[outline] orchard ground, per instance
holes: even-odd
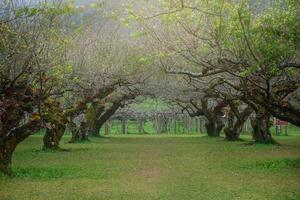
[[[66,150],[58,152],[47,152],[41,151],[42,135],[34,135],[18,146],[13,158],[13,177],[0,176],[0,200],[33,200],[62,199],[66,200],[83,199],[126,199],[130,200],[153,199],[168,199],[172,200],[197,199],[218,199],[222,200],[243,199],[252,199],[293,200],[300,199],[300,129],[293,128],[288,136],[276,136],[275,139],[280,142],[281,146],[271,145],[249,145],[250,135],[243,135],[244,142],[226,142],[219,138],[209,138],[204,135],[195,134],[185,135],[115,135],[104,138],[91,138],[91,142],[76,144],[68,144],[69,136],[64,137],[61,147]]]

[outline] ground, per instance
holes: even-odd
[[[14,177],[8,178],[0,176],[0,200],[44,200],[105,199],[126,199],[130,200],[153,199],[171,200],[210,199],[230,200],[235,199],[247,200],[252,199],[293,200],[300,199],[300,135],[275,137],[283,145],[279,146],[265,145],[245,145],[245,142],[226,142],[221,139],[212,139],[202,135],[168,136],[164,135],[140,136],[115,136],[108,138],[93,138],[91,142],[78,144],[67,144],[68,137],[64,138],[62,146],[67,151],[55,152],[41,152],[42,137],[38,135],[30,138],[21,144],[17,149],[13,159]]]

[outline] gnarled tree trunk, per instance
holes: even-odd
[[[97,124],[98,120],[97,121],[95,117],[94,122],[96,123],[92,126],[93,127],[89,126],[87,131],[89,136],[98,137],[102,136],[100,134],[101,125],[98,123]]]
[[[253,130],[253,138],[256,144],[257,143],[262,143],[269,144],[276,143],[274,139],[272,137],[270,130],[271,123],[270,120],[271,115],[263,108],[262,107],[258,107],[260,108],[256,113],[255,117],[251,118],[251,123]]]
[[[201,102],[202,112],[205,117],[206,117],[208,121],[205,123],[205,127],[207,131],[208,136],[217,137],[221,136],[220,135],[220,133],[224,126],[224,124],[221,118],[222,114],[223,116],[222,109],[228,104],[225,102],[218,102],[218,104],[211,108],[209,108],[208,101],[207,97],[200,100],[202,101]]]
[[[77,127],[75,123],[74,124],[73,122],[69,124],[69,127],[72,133],[72,137],[70,141],[68,142],[70,143],[74,143],[86,141],[89,141],[88,136],[89,136],[87,126],[88,125],[84,122],[83,121],[80,125],[80,127]]]
[[[66,125],[68,121],[61,108],[59,102],[51,98],[50,98],[45,102],[44,109],[45,113],[47,113],[44,117],[44,119],[46,127],[46,132],[43,139],[43,149],[45,150],[49,149],[51,150],[55,150],[59,149],[59,144],[61,139],[64,134],[66,129]]]
[[[0,171],[6,175],[11,175],[12,172],[11,167],[11,163],[12,155],[18,143],[17,142],[15,139],[11,139],[7,141],[4,141],[6,142],[1,141],[0,146]]]
[[[77,125],[71,120],[68,124],[68,129],[70,130],[71,134],[71,141],[70,139],[69,143],[73,143],[77,140],[78,130]]]
[[[55,150],[59,149],[59,144],[65,132],[66,126],[65,124],[56,124],[54,128],[54,126],[50,128],[46,128],[46,132],[43,139],[43,145],[44,143],[43,149],[45,150],[49,149],[50,150]]]
[[[208,136],[217,137],[221,136],[220,135],[220,133],[223,127],[224,127],[224,122],[223,124],[222,120],[218,117],[214,118],[206,118],[209,120],[205,123],[205,127],[207,131]]]
[[[225,140],[232,141],[236,141],[240,140],[240,135],[242,131],[244,122],[242,122],[238,120],[235,122],[232,121],[235,119],[229,119],[228,122],[228,126],[224,129],[225,139]]]
[[[0,87],[0,153],[0,171],[6,175],[10,175],[12,173],[11,168],[11,162],[13,153],[18,144],[20,143],[40,128],[40,121],[41,117],[38,113],[34,113],[35,101],[35,96],[34,92],[31,87],[25,82],[13,82],[11,83],[1,82]],[[30,117],[25,117],[25,113],[31,113]]]
[[[6,175],[11,175],[12,172],[11,167],[12,154],[19,143],[20,143],[28,137],[39,129],[39,124],[40,116],[37,114],[33,114],[29,121],[25,124],[19,127],[14,128],[9,130],[1,128],[0,131],[0,137],[1,135],[0,142],[0,172],[4,173]]]
[[[87,131],[89,135],[93,136],[98,137],[100,136],[99,131],[99,125],[97,123],[97,113],[95,112],[104,112],[97,109],[95,109],[95,105],[91,105],[85,112],[85,118],[87,127]]]
[[[231,108],[228,114],[228,122],[227,126],[224,130],[225,138],[225,140],[233,141],[237,141],[240,140],[240,135],[242,131],[244,124],[253,111],[251,107],[249,106],[246,108],[241,112],[237,109],[239,108],[234,105],[230,105]]]
[[[104,125],[110,118],[110,117],[114,115],[121,105],[121,102],[114,102],[112,106],[105,111],[102,115],[100,115],[96,122],[97,132],[99,133],[101,129]]]

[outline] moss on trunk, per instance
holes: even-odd
[[[43,140],[43,150],[56,150],[60,148],[59,145],[59,144],[61,140],[63,135],[64,135],[66,127],[66,125],[62,124],[57,124],[56,127],[50,128],[52,129],[47,128]]]
[[[66,129],[66,125],[68,121],[66,116],[64,115],[63,111],[60,107],[60,103],[57,101],[51,98],[50,98],[45,101],[45,102],[43,110],[45,114],[44,116],[44,120],[46,128],[46,132],[43,139],[43,150],[55,150],[59,149],[59,144],[61,139],[64,134]]]

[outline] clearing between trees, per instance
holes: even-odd
[[[220,138],[210,138],[204,135],[184,135],[172,136],[163,134],[140,136],[134,135],[112,136],[105,138],[91,138],[91,141],[77,144],[69,144],[69,137],[65,136],[61,145],[64,150],[60,152],[54,151],[40,151],[42,136],[38,135],[32,136],[18,147],[13,158],[13,177],[0,176],[0,195],[2,200],[25,199],[35,200],[60,199],[177,199],[231,199],[299,199],[300,177],[299,165],[300,161],[300,135],[280,136],[274,136],[282,145],[246,145],[251,138],[243,135],[244,142],[226,142]]]

